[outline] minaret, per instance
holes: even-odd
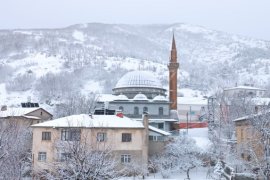
[[[169,74],[169,92],[170,106],[170,110],[177,110],[177,72],[179,67],[179,63],[177,61],[177,52],[175,42],[174,34],[173,33],[172,45],[171,52],[170,63],[168,64]]]

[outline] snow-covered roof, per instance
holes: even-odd
[[[162,84],[161,83],[151,72],[145,71],[131,71],[133,72],[129,72],[122,77],[118,82],[115,87],[116,88],[133,87],[147,87],[162,88]]]
[[[177,98],[177,102],[180,106],[181,104],[186,105],[207,105],[207,100],[206,98],[192,97],[179,97]]]
[[[149,125],[149,130],[156,132],[163,135],[168,136],[172,134],[168,132],[162,130]]]
[[[177,120],[173,119],[169,118],[171,119],[167,119],[163,118],[164,119],[149,119],[149,122],[155,122],[159,123],[164,122],[179,122]],[[133,119],[137,121],[142,121],[142,119]]]
[[[35,108],[9,108],[8,106],[7,110],[1,111],[0,112],[0,117],[5,117],[18,116],[22,116],[27,115],[27,114],[36,110],[40,109],[39,107]]]
[[[228,88],[224,89],[224,91],[233,90],[239,89],[248,90],[254,90],[267,91],[264,89],[258,88],[250,86],[235,86],[237,87]]]
[[[136,95],[135,96],[133,99],[135,101],[148,101],[148,98],[146,97],[147,96],[141,93],[140,93]]]
[[[238,118],[232,121],[234,121],[235,122],[249,119],[251,116],[249,115],[250,116],[245,116]]]
[[[77,127],[96,128],[144,128],[143,123],[126,117],[121,118],[115,115],[95,115],[81,114],[79,115],[73,115],[49,121],[47,121],[43,123],[32,125],[32,127]]]
[[[169,100],[165,98],[167,97],[160,95],[159,95],[155,97],[154,96],[153,101],[167,101]]]

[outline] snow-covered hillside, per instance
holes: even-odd
[[[180,88],[189,88],[205,92],[210,89],[244,83],[253,83],[260,86],[268,83],[270,59],[270,42],[243,37],[212,30],[197,26],[184,24],[150,25],[125,25],[90,23],[92,24],[80,24],[60,29],[6,30],[0,31],[0,98],[1,104],[18,104],[29,96],[38,101],[45,102],[59,101],[68,97],[71,92],[87,94],[91,92],[98,93],[110,93],[111,89],[122,75],[131,70],[140,69],[153,71],[166,88],[168,85],[168,74],[167,65],[169,58],[172,34],[174,32],[176,40],[180,65]]]

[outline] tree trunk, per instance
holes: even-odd
[[[189,173],[190,169],[188,169],[187,172],[187,180],[190,180]]]

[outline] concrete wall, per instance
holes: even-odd
[[[139,102],[133,101],[128,102],[124,101],[120,102],[121,101],[115,102],[113,101],[109,103],[109,109],[116,109],[118,110],[121,105],[124,109],[123,113],[127,116],[129,117],[134,115],[134,107],[138,107],[139,109],[139,115],[135,116],[140,118],[143,113],[143,108],[146,107],[148,108],[148,113],[152,116],[159,116],[159,107],[162,107],[163,109],[163,116],[169,116],[169,103],[165,102],[166,103],[160,102],[161,103],[155,102]],[[102,107],[103,105],[103,103],[99,103],[99,106]]]

